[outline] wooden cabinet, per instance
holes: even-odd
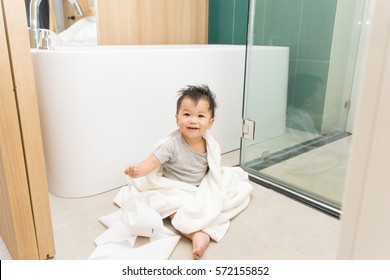
[[[101,45],[123,45],[146,44],[206,44],[208,36],[208,0],[96,0],[97,9],[96,9],[98,28],[98,43]]]
[[[49,202],[44,156],[32,61],[24,1],[18,0],[1,0],[0,15],[0,167],[0,234],[11,255],[15,259],[45,259],[54,256],[54,241]]]

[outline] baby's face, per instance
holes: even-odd
[[[209,105],[207,101],[201,98],[197,104],[191,99],[186,97],[182,101],[178,114],[176,116],[176,121],[178,126],[180,130],[183,134],[185,138],[194,140],[197,139],[201,139],[206,131],[210,128],[214,122],[214,118],[213,118],[209,109]]]

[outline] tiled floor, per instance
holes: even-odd
[[[348,136],[318,148],[312,150],[275,165],[262,170],[262,173],[288,183],[303,192],[311,194],[319,199],[327,201],[333,205],[340,206],[342,201],[348,161],[351,136]]]
[[[246,210],[232,220],[229,230],[224,238],[218,243],[212,242],[201,259],[335,259],[337,247],[338,232],[340,224],[338,220],[273,191],[253,183],[254,187],[250,204]],[[117,208],[112,201],[118,190],[113,190],[108,192],[90,197],[77,199],[69,199],[61,198],[50,195],[51,208],[55,240],[56,254],[53,260],[74,259],[81,260],[89,257],[95,247],[93,240],[107,229],[96,220],[100,216],[111,213]],[[191,259],[191,242],[183,237],[169,258],[182,260]],[[227,166],[236,164],[238,160],[238,151],[223,156],[223,165]],[[0,259],[12,259],[3,243],[0,239]]]
[[[311,150],[312,144],[305,144],[309,141],[319,137],[315,135],[288,128],[285,134],[260,143],[254,144],[249,141],[245,150],[244,161],[256,171],[259,170],[259,174],[287,184],[293,189],[300,193],[304,193],[338,208],[341,206],[350,148],[352,136],[343,135],[338,138],[330,140],[324,145],[316,146]],[[258,169],[260,161],[263,153],[272,155],[272,153],[279,154],[283,157],[287,157],[278,163],[262,169]],[[297,146],[308,148],[305,152],[301,152],[292,148]],[[289,150],[294,156],[289,159],[289,152],[283,152]]]

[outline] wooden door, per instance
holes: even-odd
[[[0,161],[0,233],[13,259],[44,259],[54,256],[54,240],[52,227],[41,132],[32,61],[24,1],[20,0],[1,0],[0,27]]]

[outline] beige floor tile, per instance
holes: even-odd
[[[331,259],[335,257],[335,250],[337,241],[339,221],[320,212],[273,191],[253,183],[254,188],[249,206],[239,215],[232,220],[229,230],[223,239],[218,243],[212,242],[204,255],[203,259],[301,259]],[[56,249],[56,255],[52,260],[69,259],[87,259],[95,247],[94,240],[107,229],[96,219],[100,216],[108,214],[118,209],[113,202],[113,198],[119,190],[113,190],[105,193],[85,198],[66,199],[50,195],[51,207]],[[171,256],[173,260],[187,260],[191,259],[192,246],[189,240],[182,237]],[[238,163],[239,152],[223,156],[222,165],[233,165]],[[0,241],[0,255],[2,259],[7,259],[7,251]]]
[[[110,191],[93,196],[81,198],[63,198],[59,197],[49,194],[53,227],[55,229],[59,227],[77,222],[91,216],[98,217],[109,213],[117,209],[113,201],[114,198],[118,191],[118,188]]]
[[[4,242],[0,236],[0,260],[12,260],[12,258]]]

